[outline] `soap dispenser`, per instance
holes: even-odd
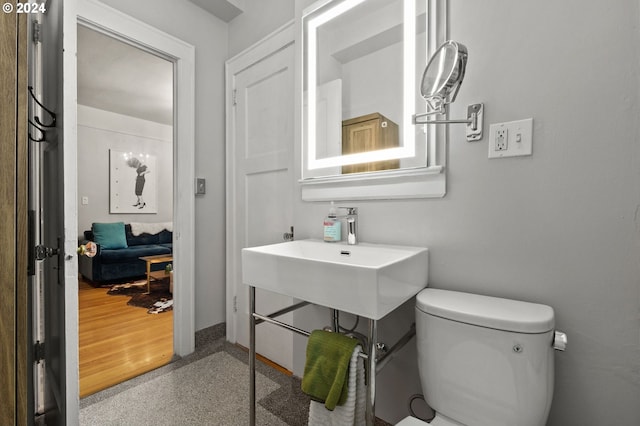
[[[337,242],[341,241],[341,221],[337,218],[336,209],[333,202],[331,202],[331,206],[328,214],[325,218],[323,222],[324,228],[324,242]]]

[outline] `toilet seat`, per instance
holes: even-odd
[[[428,423],[411,416],[405,418],[399,422],[396,426],[465,426],[459,423],[447,418],[445,418],[436,414],[435,418]]]

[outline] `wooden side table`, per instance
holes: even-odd
[[[151,271],[151,265],[153,264],[169,262],[173,261],[172,255],[154,255],[152,256],[145,256],[138,258],[146,262],[147,280],[147,294],[151,293],[150,292],[150,282],[152,278],[157,279],[161,278],[160,274],[164,275],[165,274],[164,270],[160,271]]]

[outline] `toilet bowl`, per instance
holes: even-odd
[[[553,395],[554,361],[554,348],[559,334],[554,331],[554,313],[551,306],[459,292],[427,288],[418,294],[416,304],[416,333],[419,373],[425,400],[436,413],[435,418],[428,423],[413,417],[404,418],[397,426],[486,426],[507,425],[542,426],[546,423]]]

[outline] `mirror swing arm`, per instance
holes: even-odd
[[[431,111],[426,113],[416,114],[412,115],[412,122],[414,125],[427,124],[466,124],[467,126],[466,133],[467,141],[477,141],[483,138],[484,107],[484,103],[479,103],[475,104],[471,104],[467,106],[467,119],[453,119],[429,120],[428,117],[438,114],[446,114],[446,108],[442,105],[440,106],[441,110]],[[419,119],[427,118],[423,120]]]

